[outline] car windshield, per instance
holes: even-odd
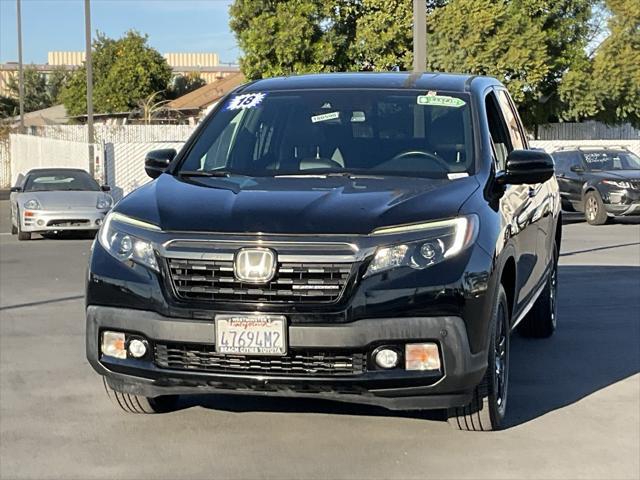
[[[592,152],[583,152],[583,158],[589,170],[633,170],[640,169],[640,157],[639,157],[631,152],[621,151],[596,151]]]
[[[213,173],[265,176],[341,174],[385,175],[440,178],[450,178],[473,173],[474,157],[469,95],[446,92],[407,90],[329,90],[273,91],[237,95],[229,98],[209,120],[178,170],[183,175]]]
[[[24,191],[99,191],[100,188],[98,184],[88,173],[79,171],[46,171],[42,172],[32,173],[28,176],[25,186]]]

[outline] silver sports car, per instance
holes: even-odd
[[[18,234],[19,240],[30,240],[32,232],[44,234],[72,230],[96,231],[100,226],[105,215],[113,205],[113,198],[107,193],[111,187],[99,185],[86,171],[79,169],[57,168],[32,169],[25,175],[20,175],[16,185],[11,190],[10,198],[11,210],[12,234]]]

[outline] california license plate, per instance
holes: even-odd
[[[217,315],[215,319],[216,335],[215,347],[217,352],[225,354],[257,355],[272,356],[283,356],[287,352],[286,329],[286,320],[285,316],[263,315]]]

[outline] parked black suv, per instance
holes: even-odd
[[[566,211],[575,211],[584,212],[587,222],[593,225],[604,225],[611,217],[640,215],[640,157],[622,147],[610,148],[584,147],[586,148],[566,148],[552,153],[556,166],[556,175],[562,200],[562,208]]]
[[[146,172],[155,179],[120,201],[106,220],[91,253],[87,287],[87,356],[93,368],[104,377],[108,395],[125,411],[144,413],[166,410],[180,393],[242,393],[324,398],[379,405],[392,409],[447,409],[452,424],[460,429],[489,430],[501,427],[507,402],[510,333],[519,325],[523,335],[549,337],[556,327],[556,269],[561,232],[560,200],[550,155],[530,150],[516,110],[505,88],[494,78],[439,74],[386,73],[309,75],[262,80],[240,87],[219,103],[177,155],[172,149],[148,153]]]

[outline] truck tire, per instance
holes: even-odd
[[[470,431],[490,431],[499,430],[502,426],[506,410],[508,387],[509,359],[510,331],[509,310],[507,298],[503,285],[499,285],[499,290],[494,307],[490,324],[490,330],[491,334],[489,346],[488,365],[484,378],[474,390],[471,402],[467,406],[451,408],[447,412],[448,422],[454,429]]]
[[[586,194],[584,202],[584,212],[586,221],[592,225],[604,225],[608,220],[608,216],[601,197],[597,191],[591,191]]]
[[[11,226],[11,233],[12,235],[16,235],[18,232],[18,231],[17,227],[13,224]]]
[[[532,338],[547,338],[552,336],[556,329],[557,325],[557,277],[558,249],[554,242],[554,253],[552,269],[547,279],[546,285],[539,297],[518,327],[518,331],[522,336]]]
[[[175,406],[178,396],[164,396],[152,398],[125,393],[117,391],[111,388],[103,377],[103,382],[107,395],[114,405],[126,413],[139,414],[146,414],[165,413],[170,411]]]

